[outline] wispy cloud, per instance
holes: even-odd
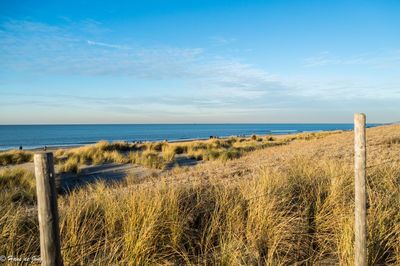
[[[112,44],[105,43],[103,42],[99,42],[87,40],[87,44],[93,46],[97,46],[109,48],[122,49],[129,49],[129,47],[127,46]]]
[[[39,73],[98,76],[129,76],[142,79],[158,80],[163,79],[192,79],[194,83],[191,86],[216,96],[230,98],[242,98],[253,99],[263,96],[270,90],[282,89],[273,76],[249,64],[245,64],[236,59],[207,54],[204,49],[199,47],[189,48],[170,47],[162,46],[145,48],[127,44],[113,44],[85,39],[86,35],[75,35],[70,25],[63,27],[47,26],[46,24],[22,21],[12,21],[1,24],[0,41],[0,49],[2,53],[0,57],[0,66],[6,69],[13,69],[19,71],[31,71]]]
[[[328,52],[324,52],[312,57],[306,58],[304,61],[304,66],[309,67],[328,66],[341,65],[343,66],[348,65],[348,66],[355,65],[362,65],[371,67],[376,68],[400,68],[400,50],[393,50],[377,53],[367,53],[361,54],[345,57],[335,56]]]
[[[160,47],[127,49],[129,44],[111,44],[107,42],[94,41],[87,38],[90,34],[78,33],[71,29],[72,25],[62,26],[51,26],[41,23],[22,21],[7,21],[0,26],[0,67],[7,69],[12,69],[18,71],[26,71],[42,73],[58,74],[87,75],[91,76],[102,75],[131,76],[141,78],[164,78],[187,75],[189,71],[187,65],[191,62],[195,61],[202,52],[201,48],[182,48]]]
[[[85,21],[81,25],[67,21],[65,25],[53,26],[38,22],[9,20],[0,24],[0,75],[2,70],[10,70],[22,73],[35,73],[39,75],[62,75],[122,77],[154,81],[167,79],[184,81],[184,84],[172,91],[157,89],[157,92],[125,97],[109,96],[99,97],[84,95],[55,94],[51,95],[20,95],[7,97],[3,86],[0,106],[12,108],[17,105],[46,106],[53,108],[63,108],[61,102],[65,103],[64,109],[72,106],[76,109],[91,108],[98,111],[107,110],[123,115],[127,113],[142,116],[158,113],[178,117],[185,115],[192,117],[212,117],[216,114],[259,116],[261,112],[284,110],[295,107],[299,109],[351,107],[361,100],[365,103],[378,102],[387,106],[395,106],[395,100],[400,100],[400,82],[384,82],[378,79],[374,84],[367,80],[329,78],[323,79],[316,77],[306,78],[272,74],[262,68],[231,56],[214,54],[202,47],[141,46],[137,44],[110,41],[104,33],[101,23],[89,20]],[[400,50],[376,55],[364,54],[347,58],[333,56],[329,53],[323,53],[306,59],[304,65],[310,67],[333,65],[366,65],[376,67],[398,67],[400,63]],[[232,43],[236,39],[216,38],[215,42],[223,45]],[[19,102],[14,102],[17,97]]]

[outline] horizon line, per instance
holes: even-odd
[[[26,124],[20,123],[22,124],[0,124],[0,126],[62,126],[64,125],[69,126],[78,125],[76,126],[83,125],[226,125],[249,124],[355,124],[352,122],[300,122],[302,123],[296,122],[220,122],[222,123],[216,122],[210,122],[208,123],[38,123]],[[377,124],[382,125],[395,124],[399,122],[368,122],[365,124]]]

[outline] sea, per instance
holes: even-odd
[[[206,139],[212,136],[222,137],[235,136],[248,136],[254,134],[261,135],[292,134],[304,132],[312,132],[336,130],[349,130],[353,129],[353,124],[255,124],[242,124],[101,124],[57,125],[0,125],[0,150],[18,149],[21,145],[24,149],[34,149],[44,147],[60,147],[77,146],[95,143],[101,140],[114,141],[160,141],[164,140],[173,141],[191,140],[198,139]],[[368,124],[367,126],[372,127],[380,124]]]

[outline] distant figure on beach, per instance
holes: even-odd
[[[21,146],[19,146],[19,150],[23,150],[23,147]]]
[[[47,146],[44,146],[43,150],[46,151],[47,151]]]

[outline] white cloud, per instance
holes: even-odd
[[[346,66],[362,65],[371,67],[376,68],[393,68],[400,69],[400,50],[393,50],[377,53],[367,53],[355,55],[347,57],[334,56],[328,52],[324,52],[312,57],[306,58],[304,61],[304,66],[309,67],[330,66],[339,65]]]
[[[77,25],[68,25],[63,27],[47,26],[46,24],[22,21],[9,21],[0,25],[0,66],[5,69],[12,69],[17,71],[55,74],[80,75],[93,76],[100,75],[131,76],[139,78],[160,79],[188,75],[187,65],[197,59],[203,50],[199,48],[176,48],[166,47],[138,48],[134,49],[125,44],[111,44],[107,42],[94,41],[86,38],[92,34],[77,34],[73,27],[80,29]]]
[[[251,99],[265,95],[268,90],[280,89],[275,77],[249,64],[245,64],[235,59],[215,56],[205,53],[204,48],[183,48],[162,46],[145,48],[127,44],[114,44],[86,39],[86,35],[75,35],[71,25],[61,27],[47,26],[46,24],[22,21],[13,21],[0,26],[4,31],[0,33],[0,48],[2,52],[0,66],[7,69],[40,73],[92,76],[129,76],[141,79],[159,80],[164,79],[194,79],[192,86],[203,87],[210,94],[221,97],[227,93],[227,98],[241,97]]]
[[[98,42],[87,40],[87,44],[90,45],[94,46],[98,46],[110,48],[121,49],[129,49],[129,47],[121,45],[111,44],[100,42]]]
[[[240,112],[247,113],[296,107],[300,109],[309,108],[322,109],[328,106],[344,106],[351,107],[360,100],[366,103],[374,102],[381,104],[386,101],[387,105],[393,106],[393,100],[400,100],[400,82],[386,82],[378,79],[373,83],[368,80],[358,79],[320,78],[288,77],[284,75],[274,75],[261,68],[234,58],[212,54],[202,47],[174,47],[164,46],[142,47],[136,44],[126,43],[115,44],[103,35],[99,37],[96,33],[103,32],[102,24],[94,21],[83,21],[84,30],[76,30],[83,28],[78,24],[70,24],[56,27],[41,23],[25,21],[6,21],[0,25],[0,70],[12,70],[24,73],[34,72],[43,75],[117,76],[124,76],[148,80],[185,80],[185,94],[175,91],[168,91],[158,97],[142,97],[138,95],[133,98],[125,97],[79,97],[68,95],[56,95],[45,100],[40,105],[54,106],[54,102],[64,99],[73,104],[80,103],[82,107],[87,103],[98,108],[104,107],[117,111],[132,109],[132,102],[135,102],[135,111],[147,111],[153,108],[162,112],[185,112],[189,115],[195,115],[201,110],[202,115],[220,111],[235,113]],[[375,67],[392,66],[399,67],[400,51],[384,54],[378,56],[360,55],[348,58],[333,57],[327,52],[306,60],[306,65],[312,67],[330,65],[371,65]],[[220,39],[221,43],[229,44],[229,39]]]

